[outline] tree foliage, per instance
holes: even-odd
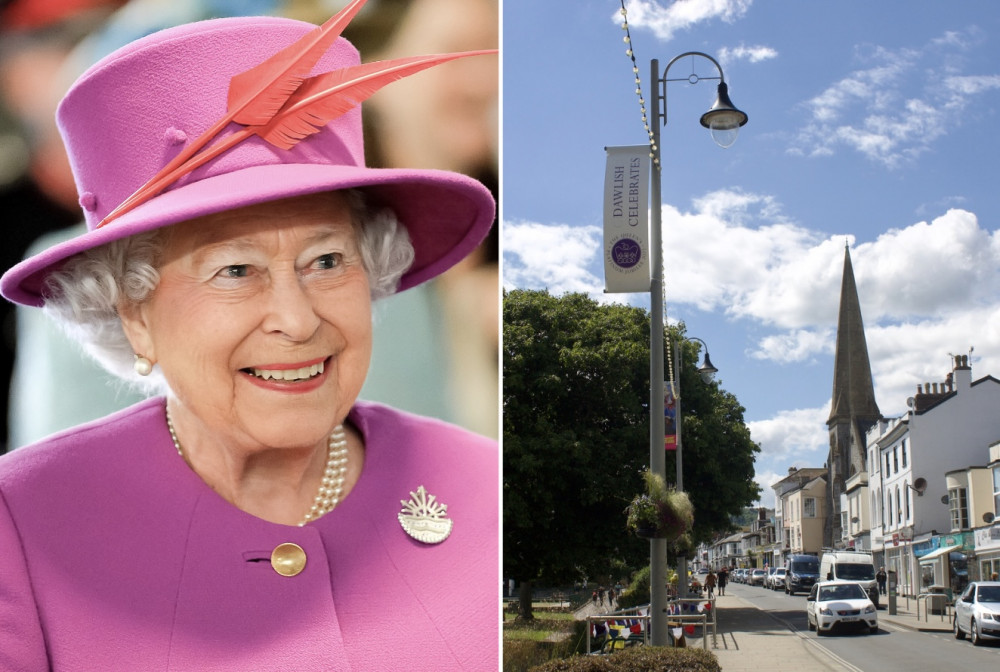
[[[504,574],[523,583],[539,580],[555,584],[586,578],[609,580],[612,566],[648,564],[648,543],[626,533],[624,510],[634,495],[643,490],[641,472],[649,463],[649,314],[643,309],[619,305],[601,305],[581,293],[554,297],[543,291],[514,290],[504,294],[503,331]],[[743,407],[716,383],[704,384],[697,372],[698,347],[692,342],[684,342],[681,385],[684,485],[695,506],[694,540],[703,540],[730,528],[730,517],[757,499],[759,492],[753,480],[754,455],[758,451],[743,420]],[[667,455],[667,481],[675,482],[673,452]],[[683,334],[683,327],[667,331],[668,344]]]

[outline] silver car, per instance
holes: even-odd
[[[974,645],[981,645],[985,640],[1000,639],[1000,581],[971,582],[955,603],[954,634],[957,639],[964,639],[967,633]]]

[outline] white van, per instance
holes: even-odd
[[[879,595],[877,583],[875,579],[875,569],[871,554],[867,552],[855,551],[838,551],[831,550],[823,552],[820,564],[820,580],[842,580],[858,582],[865,589],[876,608],[879,606]]]

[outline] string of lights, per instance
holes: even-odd
[[[626,45],[626,54],[632,62],[632,70],[636,87],[635,92],[637,96],[640,108],[642,122],[650,144],[650,158],[656,169],[659,170],[659,160],[655,153],[654,138],[653,132],[649,125],[647,111],[645,105],[645,100],[642,91],[642,83],[633,47],[629,28],[627,12],[625,0],[621,0],[621,12],[623,20],[621,27],[625,32],[624,42]]]
[[[635,91],[637,96],[640,108],[642,123],[649,139],[650,149],[650,158],[655,170],[660,171],[660,163],[655,148],[653,131],[649,124],[645,101],[642,91],[642,84],[631,38],[625,0],[621,0],[622,28],[625,32],[624,41],[627,47],[625,52],[631,61],[633,74],[636,87]],[[671,395],[676,398],[676,389],[674,383],[674,363],[671,348],[671,342],[668,338],[666,345],[666,362],[668,370],[667,382],[670,386]],[[663,299],[663,328],[667,326],[667,307],[666,294],[664,290]],[[666,289],[665,272],[661,272],[661,285]]]

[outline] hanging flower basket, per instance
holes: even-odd
[[[664,538],[670,541],[676,540],[691,529],[693,522],[693,507],[687,494],[667,487],[662,477],[646,470],[644,477],[646,484],[646,492],[635,497],[626,509],[627,518],[626,527],[640,537],[647,538]]]

